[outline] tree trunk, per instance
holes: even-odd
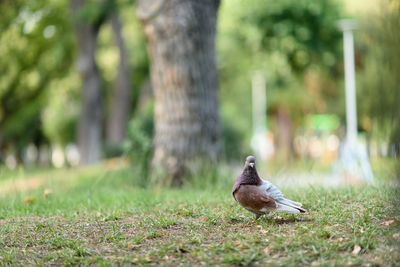
[[[78,68],[83,80],[83,91],[80,117],[78,127],[78,143],[80,154],[80,160],[81,164],[90,164],[98,162],[101,157],[101,150],[102,132],[104,120],[102,97],[102,81],[95,59],[95,53],[99,28],[101,24],[101,21],[91,22],[89,18],[82,18],[79,12],[86,2],[83,0],[71,0],[71,7],[76,19],[76,28],[79,54],[78,63]]]
[[[142,21],[147,39],[147,45],[150,57],[151,80],[155,96],[155,130],[153,166],[166,170],[170,179],[175,183],[180,183],[189,163],[194,160],[207,158],[214,162],[221,150],[218,102],[218,82],[216,65],[215,42],[217,15],[220,0],[171,0],[167,1],[155,0],[141,0],[139,4],[138,15]]]
[[[0,130],[0,165],[4,164],[5,162],[5,157],[6,145],[3,141],[3,136]]]
[[[290,111],[286,107],[278,107],[277,114],[276,119],[277,117],[277,137],[278,159],[285,161],[289,161],[293,153],[293,133],[290,116]]]
[[[109,145],[114,146],[120,145],[125,136],[127,125],[130,117],[132,92],[131,79],[129,71],[128,55],[121,30],[121,24],[118,13],[116,11],[111,17],[111,21],[116,43],[119,49],[119,54],[120,58],[119,60],[118,75],[113,89],[113,93],[111,103],[111,109],[107,127],[107,141]]]

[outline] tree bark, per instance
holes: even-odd
[[[293,151],[293,133],[290,116],[290,110],[285,107],[281,106],[278,107],[276,116],[277,122],[277,138],[278,156],[280,160],[288,161],[292,157]]]
[[[221,149],[219,112],[218,107],[218,81],[216,65],[215,42],[217,14],[220,0],[171,0],[167,1],[155,0],[143,0],[139,2],[138,16],[142,21],[147,41],[147,46],[150,57],[150,64],[151,80],[155,96],[155,130],[153,166],[166,170],[173,182],[180,183],[191,161],[205,158],[214,161],[220,153]]]
[[[118,70],[118,75],[113,89],[113,93],[111,103],[111,109],[107,127],[107,141],[109,145],[114,146],[120,145],[125,136],[127,125],[130,117],[132,97],[132,89],[130,72],[129,71],[128,54],[122,34],[121,29],[121,24],[118,13],[115,11],[111,17],[111,21],[116,43],[119,49],[119,57],[120,55]]]
[[[104,118],[102,95],[102,80],[95,59],[95,54],[98,32],[102,21],[98,20],[94,22],[90,22],[89,18],[82,18],[79,12],[85,5],[85,0],[71,0],[71,9],[76,19],[75,23],[77,36],[79,55],[77,65],[83,80],[83,91],[81,107],[81,112],[78,127],[78,143],[80,154],[80,160],[81,164],[90,164],[98,162],[101,159],[102,133]]]

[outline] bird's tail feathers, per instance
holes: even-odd
[[[277,203],[277,206],[275,211],[279,212],[296,213],[300,213],[300,210],[286,205]]]
[[[300,205],[295,205],[294,203],[298,204],[296,202],[286,199],[282,200],[284,201],[280,201],[277,203],[277,207],[276,211],[282,212],[297,213],[304,213],[307,211],[301,207],[301,202]]]
[[[289,203],[297,207],[302,207],[302,203],[293,201],[289,199],[286,199]]]

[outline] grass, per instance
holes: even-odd
[[[351,266],[363,265],[378,266],[396,266],[400,261],[400,217],[398,199],[400,187],[382,182],[375,186],[345,186],[332,188],[312,187],[282,189],[287,197],[303,202],[309,213],[299,215],[275,214],[260,218],[255,224],[252,215],[235,203],[230,192],[234,178],[229,171],[220,170],[218,182],[211,184],[206,181],[216,179],[204,176],[180,189],[146,188],[138,187],[139,173],[136,169],[116,164],[104,164],[88,168],[53,170],[18,170],[13,172],[0,170],[0,261],[2,265],[117,265],[165,265],[169,266],[184,265],[226,265]]]

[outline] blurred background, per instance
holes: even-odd
[[[356,74],[358,143],[365,149],[373,170],[394,169],[400,153],[400,0],[317,0],[284,0],[280,1],[264,0],[223,0],[218,11],[216,45],[216,57],[219,80],[219,111],[222,147],[219,159],[229,165],[241,165],[247,155],[255,153],[264,172],[271,175],[318,172],[336,176],[341,173],[340,151],[346,136],[346,116],[343,47],[343,34],[337,24],[340,19],[351,18],[357,20],[357,27],[354,31],[354,55]],[[113,1],[51,0],[1,0],[0,5],[0,142],[0,170],[24,168],[68,168],[117,158],[126,164],[142,170],[142,175],[146,177],[152,157],[154,130],[154,97],[149,68],[149,58],[143,24],[138,17],[137,2],[130,0]],[[91,136],[81,137],[84,131],[91,132]]]

